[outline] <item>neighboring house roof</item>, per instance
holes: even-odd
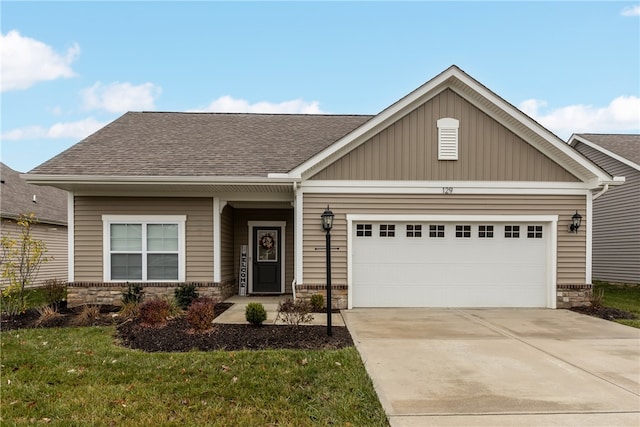
[[[1,178],[0,191],[0,207],[1,217],[15,219],[18,215],[34,212],[39,222],[52,224],[67,225],[67,192],[50,186],[40,186],[29,184],[20,177],[20,173],[12,169],[3,163],[0,163],[1,167],[0,178]]]
[[[29,174],[112,176],[215,176],[266,177],[270,173],[286,173],[371,118],[373,116],[345,115],[249,114],[150,112],[129,112],[67,150],[32,170]]]
[[[602,134],[582,133],[572,135],[569,142],[573,147],[580,142],[593,148],[639,171],[640,171],[640,134]]]

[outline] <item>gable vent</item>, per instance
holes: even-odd
[[[437,121],[438,133],[438,160],[458,160],[458,136],[459,122],[457,119],[449,118],[442,118]]]

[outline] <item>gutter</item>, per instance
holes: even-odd
[[[602,190],[597,193],[592,197],[592,201],[594,201],[607,192],[609,188],[609,184],[605,184]]]
[[[156,183],[175,184],[237,184],[244,185],[248,184],[257,185],[286,184],[301,181],[298,179],[281,176],[255,177],[221,176],[102,176],[80,175],[50,175],[28,174],[21,174],[20,177],[31,184],[63,184],[67,183],[84,184],[112,184],[116,183],[129,184],[152,184]]]

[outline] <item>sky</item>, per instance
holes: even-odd
[[[12,168],[25,173],[71,146],[128,111],[189,111],[326,114],[376,114],[454,64],[566,141],[572,133],[640,133],[640,1],[556,1],[344,2],[220,2],[202,1],[58,2],[4,1],[0,2],[0,160]]]

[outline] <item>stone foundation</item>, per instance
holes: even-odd
[[[315,294],[319,294],[323,296],[326,305],[327,300],[326,295],[326,285],[300,284],[295,286],[296,298],[310,300],[311,296]],[[332,308],[337,309],[347,309],[348,305],[348,289],[347,285],[332,285],[331,287],[332,299]]]
[[[556,299],[557,297],[556,307],[565,309],[575,307],[586,306],[590,306],[593,293],[593,288],[591,284],[557,284]]]
[[[122,294],[128,290],[129,283],[79,282],[72,282],[67,284],[67,305],[70,307],[87,304],[110,305],[121,305]],[[195,284],[199,295],[212,297],[221,301],[235,294],[236,288],[234,281],[221,282],[223,283],[203,282],[187,282]],[[162,297],[173,298],[175,289],[182,283],[159,283],[140,283],[143,289],[145,298]]]

